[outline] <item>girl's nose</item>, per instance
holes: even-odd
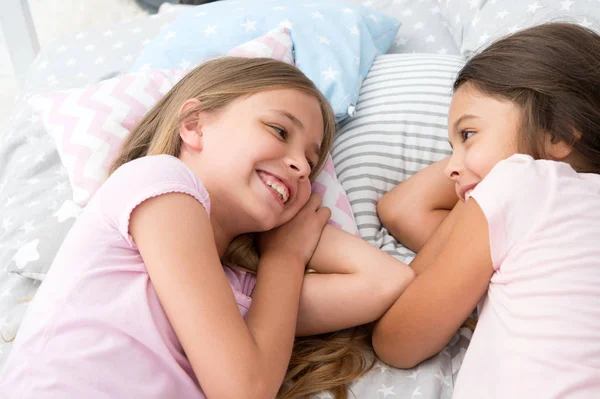
[[[450,180],[455,181],[460,177],[460,172],[461,168],[460,167],[456,156],[454,152],[446,166],[445,171],[446,176],[450,179]]]
[[[287,159],[287,164],[293,171],[297,175],[301,178],[306,177],[310,174],[310,166],[304,157],[305,156],[301,156],[296,155],[294,156],[289,156]]]

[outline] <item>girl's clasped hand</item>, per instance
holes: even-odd
[[[323,229],[331,215],[331,211],[325,207],[321,207],[321,197],[317,194],[313,194],[304,206],[293,219],[282,226],[276,229],[260,234],[258,238],[259,253],[263,256],[278,256],[282,261],[281,267],[286,267],[295,265],[300,265],[303,269],[309,262],[312,257],[321,236]]]

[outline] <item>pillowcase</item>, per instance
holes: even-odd
[[[404,21],[401,25],[394,40],[387,51],[388,54],[397,53],[409,53],[413,52],[447,54],[461,54],[449,30],[445,19],[441,12],[438,0],[422,0],[409,3],[405,0],[344,0],[345,2],[370,7],[389,15],[400,21]],[[158,13],[162,15],[176,13],[193,6],[181,4],[163,3],[159,8]]]
[[[66,168],[73,193],[73,200],[79,206],[85,206],[93,194],[108,176],[108,170],[124,138],[158,100],[166,94],[185,74],[185,69],[165,71],[144,71],[137,73],[124,75],[82,88],[39,94],[31,97],[28,102],[41,113],[43,124],[54,141],[62,162]],[[288,28],[278,28],[258,38],[232,49],[229,54],[243,54],[249,57],[270,57],[293,64],[292,44]],[[181,65],[187,69],[191,65]]]
[[[461,56],[422,54],[390,54],[377,57],[363,84],[357,105],[356,116],[344,122],[334,140],[332,155],[337,175],[347,193],[361,237],[400,260],[407,263],[413,260],[415,254],[397,242],[380,223],[376,210],[377,203],[385,193],[423,168],[451,154],[447,134],[447,117],[452,95],[452,85],[458,71],[465,63]]]
[[[29,103],[40,112],[43,124],[55,143],[62,162],[66,169],[73,192],[73,200],[79,207],[84,207],[92,196],[108,176],[108,170],[118,151],[123,140],[153,105],[175,85],[186,73],[182,70],[151,70],[125,75],[98,83],[84,88],[36,95],[30,98]],[[332,208],[331,223],[353,234],[357,234],[357,230],[346,195],[336,177],[330,157],[322,174],[318,176],[314,184],[315,190],[323,195],[323,205]],[[241,45],[230,51],[228,55],[247,56],[268,56],[293,64],[292,45],[288,28],[278,28],[250,42]]]
[[[337,177],[331,155],[329,155],[324,165],[323,169],[312,184],[312,192],[319,193],[322,197],[322,205],[330,208],[331,212],[331,216],[328,223],[349,233],[358,236],[358,230],[347,195],[340,182]]]
[[[0,205],[2,216],[0,220],[0,306],[0,315],[7,315],[17,301],[32,296],[37,286],[36,280],[43,279],[65,237],[72,226],[79,208],[72,201],[72,193],[66,171],[62,165],[54,143],[44,127],[38,115],[23,98],[35,92],[57,91],[87,85],[122,74],[130,68],[143,46],[160,32],[160,28],[174,18],[175,14],[164,14],[137,18],[96,29],[64,36],[44,47],[29,69],[5,130],[0,136]],[[12,332],[5,330],[5,337],[12,337]],[[0,352],[0,365],[3,356]]]
[[[538,0],[534,2],[479,1],[455,0],[440,0],[440,7],[448,23],[449,28],[463,55],[467,57],[491,44],[493,41],[522,29],[543,23],[561,21],[575,23],[594,29],[600,28],[600,8],[597,1],[586,1]]]
[[[195,65],[241,43],[278,26],[291,28],[294,47],[296,65],[312,80],[328,99],[334,110],[338,121],[352,114],[362,81],[377,54],[385,53],[395,37],[400,24],[397,20],[374,9],[331,0],[312,1],[302,0],[280,0],[276,2],[260,0],[249,0],[244,2],[220,1],[185,9],[144,49],[134,65],[132,71],[148,69],[174,69],[183,64]]]
[[[397,0],[343,0],[350,3],[359,4],[376,9],[396,18],[402,23],[393,42],[387,52],[388,54],[395,53],[409,53],[413,52],[445,54],[460,54],[457,46],[448,29],[447,24],[439,6],[439,0],[421,0],[417,1]],[[166,8],[165,12],[169,12],[172,8]]]

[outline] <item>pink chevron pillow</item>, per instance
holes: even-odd
[[[349,233],[359,236],[358,230],[347,195],[336,175],[332,158],[329,154],[323,169],[312,184],[312,191],[318,193],[323,197],[322,202],[323,206],[329,207],[331,211],[331,216],[328,223],[333,225]]]
[[[182,70],[146,70],[103,81],[83,88],[33,95],[28,102],[39,112],[44,126],[53,139],[62,162],[66,169],[73,192],[73,201],[83,208],[108,176],[108,170],[118,151],[122,141],[154,104],[172,88],[186,73]],[[346,194],[336,176],[330,156],[324,170],[316,179],[312,189],[323,195],[323,204],[332,210],[331,223],[353,234],[359,234]],[[269,57],[293,64],[292,42],[288,28],[278,28],[256,39],[238,46],[229,52],[229,56],[258,57]]]

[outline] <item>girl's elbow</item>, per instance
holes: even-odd
[[[258,373],[256,369],[249,372],[250,373],[239,374],[233,377],[231,381],[227,381],[226,383],[213,381],[215,383],[212,389],[205,387],[205,393],[208,398],[239,399],[237,398],[254,399],[275,398],[278,388],[268,376],[263,373]]]
[[[246,391],[240,393],[236,398],[240,398],[244,397],[256,399],[269,398],[275,398],[277,394],[278,389],[274,389],[271,384],[266,381],[253,381]]]
[[[385,194],[376,205],[376,210],[378,217],[383,225],[387,226],[395,220],[398,220],[399,215],[397,215],[401,207],[394,206],[390,202],[388,197]]]
[[[409,369],[415,367],[425,359],[415,352],[415,348],[405,344],[402,336],[390,336],[390,334],[376,327],[373,332],[372,339],[372,345],[377,356],[380,360],[394,367],[401,369]]]
[[[248,398],[252,399],[275,398],[282,383],[284,375],[282,374],[279,380],[275,375],[279,373],[272,371],[268,371],[268,367],[258,368],[257,366],[257,370],[246,375],[247,379],[245,381],[245,388],[239,390],[238,395],[234,398]]]
[[[240,398],[255,399],[274,398],[277,394],[277,390],[272,388],[266,381],[260,381],[260,379],[239,384],[239,382],[234,378],[231,384],[231,390],[228,391],[226,395],[216,395],[215,398],[225,398],[238,399]]]

